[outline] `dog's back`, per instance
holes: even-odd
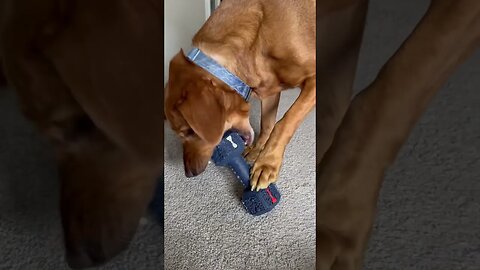
[[[237,0],[233,1],[225,0],[218,8],[194,37],[194,43],[199,42],[222,41],[223,44],[227,44],[232,46],[249,44],[262,46],[263,49],[272,50],[274,55],[276,51],[295,51],[310,52],[313,58],[315,54],[315,0],[304,0],[300,1],[290,0],[274,1],[276,0]]]

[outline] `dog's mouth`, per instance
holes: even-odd
[[[245,145],[249,146],[253,143],[254,139],[254,133],[253,128],[250,127],[250,130],[245,131],[241,130],[236,130],[242,138],[244,140],[245,144]]]

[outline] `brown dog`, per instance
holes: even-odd
[[[332,109],[328,114],[321,103],[317,112],[317,152],[320,162],[317,167],[317,269],[331,270],[361,269],[364,253],[374,219],[377,199],[385,171],[390,166],[410,131],[436,92],[449,76],[480,44],[480,2],[476,0],[433,0],[426,14],[413,32],[396,53],[384,66],[372,84],[359,94],[349,103],[368,1],[364,0],[319,1],[318,44],[319,59],[318,63],[321,70],[333,67],[336,72],[333,77],[319,76],[319,99]],[[332,88],[337,93],[331,94]]]
[[[252,88],[253,96],[261,100],[261,132],[255,144],[246,150],[247,159],[254,162],[251,181],[253,189],[265,188],[277,179],[286,146],[305,117],[315,106],[315,30],[315,0],[225,0],[207,21],[193,39],[193,46],[197,48],[234,74]],[[219,142],[224,132],[232,128],[240,131],[249,145],[253,140],[253,132],[249,122],[249,105],[233,90],[219,79],[190,61],[180,51],[170,63],[169,78],[165,102],[165,113],[174,131],[182,138],[184,151],[184,163],[186,176],[191,177],[199,174],[204,171],[211,156],[213,149]],[[298,86],[302,89],[298,98],[281,120],[275,124],[280,91]]]
[[[23,112],[54,145],[58,164],[61,187],[61,213],[68,264],[73,267],[80,268],[102,264],[117,254],[127,246],[151,198],[156,180],[163,170],[163,79],[161,75],[163,67],[163,14],[160,8],[163,2],[146,0],[124,1],[105,0],[101,1],[91,0],[74,1],[68,0],[5,0],[0,2],[1,24],[0,53],[9,83],[17,91]]]

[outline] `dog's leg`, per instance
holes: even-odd
[[[322,71],[316,78],[317,84],[321,86],[317,91],[318,97],[316,133],[317,137],[316,148],[317,162],[319,162],[330,145],[333,139],[335,132],[339,125],[347,109],[350,102],[357,62],[363,32],[368,0],[348,0],[339,5],[337,1],[322,1],[316,4],[319,11],[317,15],[317,68]],[[278,174],[280,164],[277,164],[277,169],[269,181],[275,181]],[[283,156],[283,150],[281,151],[280,163]],[[258,181],[258,176],[257,179],[251,181]]]
[[[316,162],[318,166],[334,139],[335,133],[342,120],[351,100],[355,75],[368,7],[368,0],[350,1],[348,5],[338,9],[334,8],[340,3],[334,1],[322,1],[317,4],[317,68],[321,71],[317,76],[317,82],[319,86],[316,110]],[[318,269],[326,269],[332,264],[331,257],[338,252],[333,244],[329,245],[327,241],[335,241],[334,235],[323,235],[316,243],[316,251],[322,255],[317,257],[316,263]],[[321,223],[322,216],[317,214],[317,223]]]
[[[350,0],[344,1],[331,0],[327,1],[318,1],[317,6],[317,66],[318,72],[317,77],[316,134],[316,162],[319,163],[330,146],[336,131],[342,120],[351,100],[355,75],[368,5],[368,0]]]
[[[304,83],[300,94],[296,100],[280,121],[275,125],[268,140],[265,145],[264,149],[260,153],[253,166],[251,181],[252,189],[264,189],[271,183],[276,181],[280,168],[286,146],[295,132],[306,116],[315,106],[315,92],[316,78],[314,76],[307,79]]]
[[[260,152],[264,147],[275,125],[278,108],[279,103],[281,94],[278,93],[274,95],[266,98],[261,101],[261,128],[260,133],[258,138],[253,146],[247,148],[244,153],[245,156],[248,161],[254,162],[258,156]]]
[[[411,35],[392,58],[385,65],[374,82],[365,90],[355,97],[347,112],[330,148],[317,169],[317,242],[320,242],[317,251],[317,269],[360,269],[364,253],[374,218],[378,195],[385,171],[391,164],[410,131],[438,89],[459,64],[477,48],[480,36],[480,4],[475,0],[440,0],[432,2],[427,13]]]

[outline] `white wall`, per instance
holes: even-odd
[[[191,41],[194,35],[206,20],[210,13],[210,0],[165,0],[164,5],[165,9],[164,20],[164,77],[164,82],[168,82],[168,66],[171,59],[182,47],[186,54],[191,48]]]

